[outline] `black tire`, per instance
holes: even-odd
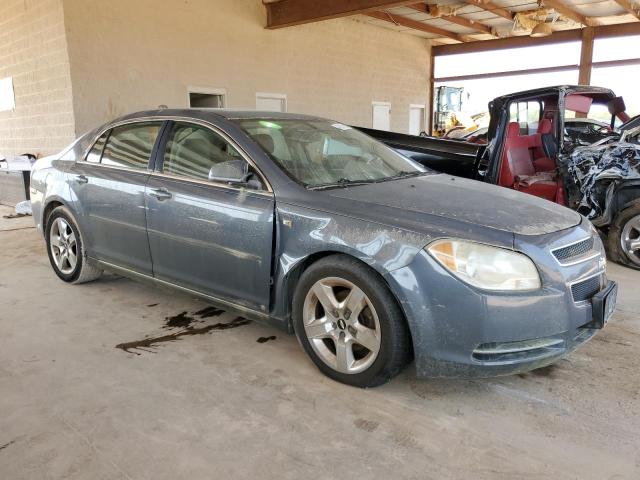
[[[640,217],[640,200],[636,200],[627,207],[618,213],[610,227],[607,237],[606,248],[610,259],[615,262],[631,268],[640,270],[640,258],[632,258],[622,247],[623,240],[622,238],[625,227],[631,220]]]
[[[101,276],[102,270],[90,262],[87,258],[82,235],[72,214],[66,206],[59,206],[52,211],[46,220],[45,236],[48,256],[52,267],[57,276],[62,280],[68,283],[79,284],[95,280]],[[76,261],[75,268],[69,272],[65,272],[60,269],[55,260],[51,243],[51,231],[55,222],[59,219],[64,219],[71,229],[75,237],[75,253]]]
[[[346,255],[333,255],[319,260],[304,271],[297,285],[294,295],[292,308],[294,328],[301,345],[318,368],[327,376],[342,383],[362,388],[374,387],[385,383],[398,374],[411,360],[413,351],[410,333],[403,313],[399,307],[396,300],[379,274],[363,263]],[[305,300],[313,285],[320,280],[331,277],[338,277],[354,284],[366,295],[377,313],[380,329],[380,347],[374,361],[366,370],[356,373],[343,373],[325,363],[314,350],[305,331],[303,315]]]

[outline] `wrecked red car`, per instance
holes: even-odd
[[[630,121],[623,99],[608,89],[589,86],[557,86],[515,93],[496,98],[488,105],[491,117],[486,146],[475,143],[407,135],[362,128],[364,132],[380,140],[423,165],[445,173],[484,181],[537,196],[573,209],[587,217],[600,231],[611,259],[632,268],[640,269],[640,147],[634,121]],[[597,131],[590,131],[588,136],[575,135],[567,125],[579,124],[581,118],[602,121]]]

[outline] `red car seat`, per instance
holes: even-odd
[[[503,153],[499,181],[499,185],[514,189],[553,201],[557,201],[558,183],[554,172],[548,171],[541,172],[536,170],[531,153],[531,136],[521,136],[519,124],[512,121],[508,126]]]
[[[545,118],[540,121],[537,134],[535,136],[536,158],[533,160],[534,166],[538,172],[542,171],[546,172],[555,170],[556,168],[557,144],[553,132],[553,125],[550,119]]]

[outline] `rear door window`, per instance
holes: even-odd
[[[91,149],[87,155],[86,161],[90,163],[100,163],[106,140],[108,136],[109,130],[100,136]]]
[[[150,157],[162,124],[161,122],[143,122],[115,127],[111,132],[106,143],[102,156],[101,162],[102,164],[141,170],[147,170]]]

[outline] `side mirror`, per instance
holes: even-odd
[[[209,172],[208,178],[210,181],[235,184],[246,184],[249,176],[248,165],[244,160],[229,160],[231,161],[221,162],[212,166]]]

